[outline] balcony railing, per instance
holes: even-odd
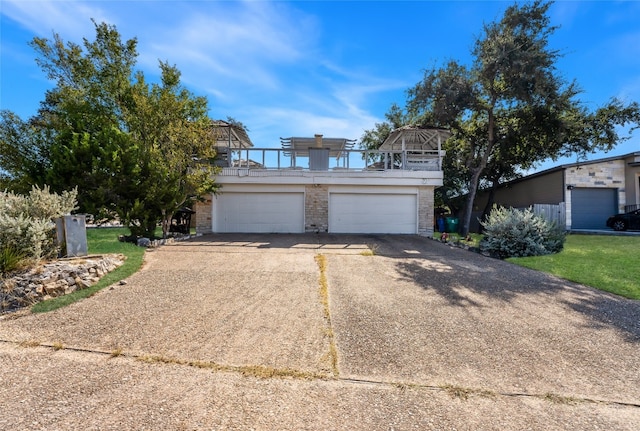
[[[442,160],[445,151],[429,150],[384,151],[374,150],[343,150],[337,151],[319,148],[311,148],[307,150],[300,150],[269,148],[251,148],[245,149],[217,148],[218,154],[215,161],[216,165],[222,167],[273,170],[345,171],[371,171],[402,170],[427,171],[442,171]]]

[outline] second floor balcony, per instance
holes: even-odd
[[[300,171],[340,172],[391,171],[442,171],[442,160],[445,154],[444,150],[371,150],[349,149],[333,150],[329,148],[284,149],[270,148],[245,148],[241,149],[225,147],[217,147],[216,165],[223,168],[223,173],[238,169],[261,170],[277,170]]]
[[[443,129],[406,126],[393,130],[377,150],[354,149],[355,140],[340,138],[326,138],[319,134],[312,137],[298,137],[280,138],[282,148],[255,148],[248,138],[240,139],[232,134],[232,125],[227,125],[230,133],[221,137],[216,144],[217,156],[215,160],[216,165],[222,168],[221,177],[291,177],[324,178],[324,182],[340,178],[350,178],[355,181],[366,178],[389,178],[420,180],[425,184],[432,180],[441,183],[443,177],[442,164],[445,153],[442,149],[442,143],[450,136],[450,132]]]

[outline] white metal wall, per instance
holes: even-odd
[[[304,193],[293,191],[281,191],[275,190],[237,192],[239,191],[224,192],[215,198],[213,212],[213,231],[221,233],[304,233]]]
[[[417,234],[417,192],[400,194],[394,193],[330,192],[329,201],[329,233],[378,233],[401,234]]]

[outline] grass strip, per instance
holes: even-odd
[[[129,231],[125,228],[89,228],[87,231],[88,250],[90,254],[122,254],[126,256],[124,264],[102,277],[99,282],[86,289],[78,290],[72,293],[40,302],[31,307],[31,311],[35,313],[39,313],[52,311],[93,295],[102,289],[120,281],[130,276],[139,270],[142,265],[145,251],[145,248],[129,243],[121,242],[117,239],[119,235],[127,235]]]
[[[551,274],[572,281],[632,299],[640,299],[640,262],[636,256],[640,245],[640,237],[593,235],[568,235],[563,249],[560,253],[542,256],[515,258],[509,258],[508,261],[521,266]]]
[[[259,365],[236,366],[219,364],[214,362],[206,361],[195,361],[185,360],[154,355],[148,356],[139,356],[135,357],[136,360],[147,363],[173,364],[224,372],[233,372],[241,374],[244,376],[266,379],[271,378],[289,378],[309,380],[326,380],[328,376],[324,374],[303,371],[287,368],[276,368]]]

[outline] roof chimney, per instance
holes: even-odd
[[[323,135],[321,134],[316,134],[314,135],[315,139],[315,144],[316,148],[322,148],[323,144]]]

